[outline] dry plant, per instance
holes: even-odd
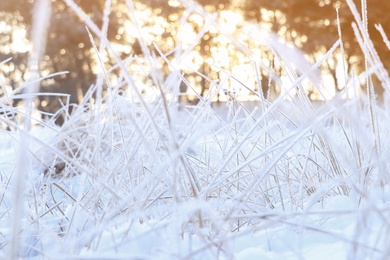
[[[323,58],[300,76],[296,75],[294,67],[282,54],[283,47],[271,41],[267,43],[281,62],[286,73],[293,76],[286,92],[272,102],[253,90],[253,86],[242,85],[258,96],[260,107],[259,111],[249,111],[235,97],[235,93],[227,91],[230,119],[226,120],[212,109],[211,102],[214,95],[223,89],[223,85],[208,79],[212,87],[196,106],[178,107],[179,83],[184,82],[191,91],[195,89],[172,63],[157,49],[156,55],[151,52],[141,38],[140,43],[144,52],[144,58],[138,58],[140,63],[149,66],[151,80],[159,93],[152,99],[138,90],[132,74],[106,38],[107,16],[101,29],[71,0],[64,1],[85,23],[101,70],[97,82],[70,114],[66,114],[69,104],[52,117],[65,113],[65,122],[61,127],[34,117],[34,108],[29,104],[24,111],[12,106],[12,98],[20,97],[19,90],[7,94],[5,85],[0,82],[5,96],[0,99],[1,125],[8,127],[0,134],[21,147],[16,151],[20,156],[14,168],[11,163],[1,170],[0,217],[2,223],[0,233],[1,254],[16,257],[64,257],[104,256],[106,252],[116,252],[122,257],[146,258],[157,257],[190,259],[204,256],[234,258],[231,243],[241,237],[281,225],[300,230],[314,231],[344,242],[349,248],[350,258],[384,258],[388,253],[389,227],[388,186],[389,108],[375,103],[370,75],[367,71],[367,95],[348,100],[342,99],[341,95],[317,108],[307,97],[301,85],[303,80],[316,81],[315,70],[338,48],[343,48],[341,37]],[[388,77],[370,41],[364,21],[366,13],[360,16],[352,1],[348,1],[356,18],[355,30],[367,59],[367,70],[377,75],[388,91]],[[355,227],[350,234],[340,234],[329,231],[320,224],[344,215],[353,216]],[[121,72],[120,80],[114,87],[110,81],[110,70],[106,70],[101,55],[107,51]],[[158,78],[157,58],[169,64],[174,75],[172,82],[163,82]],[[350,199],[351,207],[327,211],[324,205],[337,196]],[[43,78],[34,78],[25,84],[27,104],[39,93],[34,86]],[[198,5],[184,1],[187,8],[208,16],[207,12]],[[346,84],[346,90],[359,87],[357,77],[351,76]],[[142,243],[158,246],[158,251],[144,252],[140,250]],[[126,1],[130,15],[135,22],[137,16],[131,1]],[[261,30],[250,27],[251,38],[265,36]],[[29,126],[31,121],[38,126],[41,136],[34,135]],[[286,105],[291,90],[297,90],[296,97]],[[123,85],[127,85],[126,96],[119,92]],[[260,86],[256,62],[253,71]],[[44,29],[46,25],[41,21],[34,26]],[[235,76],[226,71],[227,77],[239,81]],[[34,35],[42,41],[43,34],[38,32]],[[378,225],[370,227],[369,222],[375,220]],[[106,15],[111,6],[107,0]],[[22,123],[18,119],[21,114],[24,118]],[[13,228],[4,228],[11,223]]]

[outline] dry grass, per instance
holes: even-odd
[[[299,88],[296,97],[287,106],[285,99],[289,92],[272,102],[264,99],[261,93],[257,93],[261,108],[259,113],[247,111],[231,92],[229,104],[230,119],[226,120],[211,108],[210,99],[202,98],[196,106],[180,106],[176,103],[180,81],[186,79],[178,76],[167,91],[152,70],[152,81],[158,86],[158,98],[148,103],[148,96],[142,95],[134,84],[134,79],[104,36],[105,32],[92,23],[71,0],[65,1],[84,20],[89,29],[100,41],[100,47],[93,42],[97,57],[105,49],[116,61],[122,73],[122,82],[112,87],[109,81],[110,71],[102,70],[98,83],[86,96],[83,102],[67,117],[62,128],[33,117],[33,107],[23,111],[10,105],[19,93],[10,93],[0,99],[1,123],[12,130],[0,132],[7,140],[6,144],[10,151],[20,144],[17,154],[23,152],[17,163],[10,161],[1,171],[0,211],[1,227],[0,247],[2,256],[11,252],[15,256],[70,257],[74,258],[108,252],[124,252],[126,257],[144,257],[159,256],[180,258],[221,257],[233,257],[231,242],[243,236],[281,225],[326,234],[336,240],[346,242],[351,258],[384,257],[388,254],[389,227],[388,184],[389,110],[374,103],[371,95],[358,97],[352,100],[343,100],[338,97],[319,108],[314,108],[300,87],[300,83],[313,75],[319,64],[315,64],[306,74],[291,79],[291,89]],[[356,225],[349,235],[329,231],[321,225],[330,219],[336,219],[341,215],[351,216]],[[151,246],[159,241],[168,247],[157,252],[141,252],[137,244],[147,238]],[[327,205],[337,196],[348,198],[351,207],[324,210],[321,205]],[[36,136],[19,121],[17,115],[21,115],[40,127],[40,136]],[[146,64],[153,65],[153,56],[145,50]],[[128,85],[127,96],[118,94],[121,85]],[[215,84],[208,95],[221,90],[221,85]],[[380,60],[370,60],[369,68],[377,66]],[[112,88],[105,94],[101,91],[104,84]],[[372,45],[364,44],[368,51],[374,52]],[[95,103],[89,102],[95,93],[98,97]],[[323,57],[328,57],[341,41]],[[13,222],[13,229],[5,228]],[[134,12],[129,2],[129,13]],[[375,226],[370,226],[369,221],[375,221]]]

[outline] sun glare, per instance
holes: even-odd
[[[182,69],[186,67],[200,72],[213,80],[221,82],[226,75],[225,70],[232,74],[239,82],[232,77],[224,82],[226,88],[240,89],[240,99],[250,98],[249,91],[242,89],[242,84],[253,90],[259,87],[253,68],[253,60],[259,65],[260,80],[268,81],[268,76],[271,70],[275,71],[276,78],[283,79],[276,84],[275,95],[287,90],[291,84],[288,73],[284,71],[283,64],[278,64],[274,59],[283,59],[283,52],[275,53],[272,44],[267,43],[276,40],[278,45],[288,48],[292,46],[303,49],[310,44],[310,34],[288,25],[290,18],[293,24],[306,23],[315,23],[316,29],[334,26],[334,20],[324,19],[315,22],[306,16],[289,17],[287,13],[277,9],[272,10],[262,6],[253,13],[259,17],[257,22],[249,20],[244,6],[243,1],[232,1],[236,4],[220,4],[213,7],[211,3],[206,6],[215,8],[207,14],[201,12],[196,8],[186,8],[182,1],[176,0],[168,0],[169,9],[177,11],[166,10],[163,6],[150,8],[150,4],[136,1],[134,5],[136,11],[133,16],[125,12],[118,12],[119,28],[111,44],[117,52],[124,55],[133,55],[142,58],[144,49],[140,48],[137,41],[142,40],[153,54],[159,55],[154,49],[153,44],[157,45],[175,67]],[[23,18],[5,17],[0,23],[0,32],[6,36],[2,39],[6,44],[0,47],[4,54],[9,55],[28,52],[31,48],[27,35],[26,26],[16,22]],[[347,72],[341,72],[341,55],[334,54],[327,62],[337,73],[329,73],[329,68],[323,69],[322,74],[324,87],[323,92],[325,98],[329,99],[337,94],[336,84],[342,81],[345,86],[347,81],[343,77]],[[43,62],[59,64],[73,54],[81,61],[91,44],[76,41],[79,51],[76,55],[66,48],[58,48],[58,55],[52,57],[46,56]],[[315,44],[311,61],[313,65],[328,50],[324,44]],[[82,70],[88,71],[93,74],[99,72],[97,61],[81,66]],[[171,72],[169,66],[160,58],[159,65],[164,78]],[[63,3],[58,5],[54,15],[59,19],[67,6]],[[250,26],[259,26],[263,32],[254,37]],[[313,84],[304,81],[304,88],[309,93],[313,92]],[[151,76],[147,71],[140,79],[144,86],[150,84],[143,78]],[[105,66],[111,66],[110,58],[102,53]],[[332,4],[330,0],[318,0],[319,5],[323,6]],[[198,80],[194,88],[203,90],[207,88]],[[321,98],[315,93],[311,97]],[[140,64],[133,62],[129,67]],[[337,6],[342,1],[334,1]],[[348,49],[348,41],[344,46]],[[353,56],[348,60],[352,62]],[[66,38],[67,34],[60,37]]]
[[[13,31],[13,36],[14,42],[13,40],[12,47],[13,51],[17,52],[21,52],[23,53],[28,51],[29,49],[29,44],[26,38],[26,30],[24,29],[18,29]]]
[[[0,24],[0,33],[7,33],[7,34],[11,33],[12,37],[11,36],[12,42],[7,46],[1,46],[2,50],[6,53],[23,53],[28,51],[30,46],[28,41],[26,37],[27,32],[24,26],[18,26],[12,25],[14,26],[8,25],[6,21],[1,21]]]

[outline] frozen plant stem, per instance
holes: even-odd
[[[29,56],[28,65],[30,76],[30,83],[26,89],[24,90],[26,106],[26,111],[23,120],[23,124],[20,128],[20,138],[18,165],[12,181],[14,186],[12,219],[12,237],[9,250],[8,259],[18,259],[19,239],[19,234],[21,230],[21,219],[23,216],[23,205],[24,181],[29,168],[28,165],[28,160],[29,132],[31,128],[31,116],[33,108],[33,95],[39,91],[39,63],[44,52],[45,43],[48,24],[51,12],[51,2],[48,0],[38,0],[35,5],[33,17],[32,38],[32,49]]]

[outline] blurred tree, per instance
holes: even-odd
[[[272,29],[287,39],[292,41],[315,59],[315,54],[324,54],[326,50],[330,49],[339,37],[336,15],[336,8],[339,8],[339,13],[341,25],[342,37],[345,50],[345,57],[348,73],[353,69],[358,73],[365,70],[364,56],[358,44],[351,25],[355,20],[346,2],[338,0],[291,0],[287,1],[281,0],[268,1],[246,0],[242,0],[238,6],[246,18],[261,22],[265,20],[272,25]],[[386,14],[390,9],[390,1],[371,0],[367,2],[368,8],[369,33],[374,45],[386,68],[390,68],[390,52],[385,45],[382,38],[378,32],[374,27],[374,24],[382,24],[383,28],[390,28],[390,17]],[[335,72],[340,61],[341,60],[334,56],[323,66],[332,76],[337,90],[344,86],[339,80]],[[383,93],[383,88],[378,84],[375,89],[378,94]],[[354,0],[355,4],[360,11],[361,6],[361,0]],[[271,21],[269,18],[270,15],[274,17]],[[336,55],[341,54],[337,51]]]
[[[96,63],[93,50],[91,52],[91,43],[84,25],[68,7],[61,1],[53,1],[53,13],[51,18],[48,36],[49,37],[45,55],[41,65],[42,74],[46,75],[50,73],[64,71],[69,71],[69,74],[65,74],[47,81],[42,82],[41,92],[47,92],[70,93],[70,103],[78,103],[81,95],[85,93],[90,86],[95,83],[95,75],[93,72],[93,68]],[[15,28],[21,28],[28,34],[24,36],[28,39],[30,33],[33,5],[35,1],[15,0],[10,1],[4,0],[0,2],[0,21],[13,29],[9,30],[2,30],[4,42],[5,46],[12,46],[16,40],[12,38]],[[11,82],[7,82],[14,88],[23,83],[24,74],[26,71],[25,64],[27,64],[27,53],[28,49],[21,50],[17,48],[8,51],[4,48],[0,48],[0,58],[13,57],[7,65],[15,68],[9,72],[14,74],[9,77]],[[99,27],[102,23],[105,0],[79,0],[74,2],[76,2],[91,18]],[[113,42],[117,42],[121,40],[120,30],[122,21],[120,21],[120,9],[113,9],[110,14],[110,21],[108,31],[108,39]],[[56,111],[61,105],[58,101],[58,97],[41,96],[39,102],[38,107],[41,111],[50,112]],[[61,117],[58,123],[61,123]]]
[[[334,44],[338,37],[335,7],[340,9],[340,19],[348,71],[355,70],[359,72],[364,71],[364,62],[360,48],[357,43],[351,27],[353,17],[345,1],[335,0],[276,0],[270,1],[260,0],[236,0],[198,1],[204,8],[204,12],[188,1],[160,0],[133,1],[138,23],[141,28],[141,38],[136,32],[132,15],[128,8],[129,1],[113,1],[109,18],[108,39],[113,43],[127,45],[126,50],[121,52],[123,59],[131,54],[143,56],[141,45],[145,44],[152,51],[154,42],[172,61],[179,58],[172,50],[181,51],[192,64],[194,69],[213,79],[218,79],[222,75],[209,64],[215,63],[225,69],[230,70],[238,63],[227,57],[239,57],[239,52],[243,52],[245,57],[245,50],[236,47],[233,38],[240,38],[239,31],[244,23],[233,26],[227,35],[221,35],[217,24],[224,19],[224,23],[237,19],[228,17],[239,12],[244,19],[267,25],[281,36],[293,42],[311,56],[314,61]],[[84,25],[74,13],[62,1],[54,0],[47,49],[41,67],[44,74],[62,71],[69,71],[69,73],[44,82],[42,91],[69,93],[71,98],[70,102],[77,103],[80,98],[95,81],[96,58]],[[12,56],[13,60],[7,63],[7,69],[3,71],[10,86],[16,87],[23,82],[28,48],[28,43],[14,45],[22,38],[20,32],[27,31],[24,37],[28,39],[31,26],[31,17],[34,0],[1,0],[0,5],[0,61]],[[390,18],[386,14],[386,10],[390,10],[390,1],[370,0],[368,4],[369,26],[370,35],[385,66],[390,67],[390,53],[379,34],[373,27],[375,23],[381,23],[385,29],[390,27]],[[76,2],[98,26],[102,25],[105,0],[77,0]],[[268,91],[270,67],[280,72],[280,68],[275,68],[272,52],[261,50],[257,53],[260,58],[269,62],[260,69],[261,82],[260,86],[265,96]],[[336,53],[322,66],[333,76],[334,84],[339,88],[343,86],[336,74],[339,60]],[[204,95],[212,83],[192,71],[188,71],[187,76],[191,76],[194,83],[200,86],[200,94]],[[60,105],[57,98],[42,97],[39,104],[41,110],[54,112]],[[210,26],[207,21],[212,13],[219,13],[218,21]],[[247,40],[238,39],[251,50],[260,47]],[[161,60],[162,71],[169,75],[168,65]],[[383,88],[377,87],[376,92],[381,93]],[[111,62],[108,57],[107,66]],[[183,48],[175,49],[178,45]],[[356,0],[358,8],[360,2]]]
[[[365,65],[364,56],[358,44],[354,33],[352,29],[351,23],[354,22],[354,18],[346,2],[339,0],[275,0],[271,1],[261,0],[227,0],[213,1],[199,0],[199,2],[209,10],[214,11],[221,7],[241,13],[247,21],[269,25],[272,31],[276,32],[285,39],[294,43],[308,54],[314,62],[331,47],[339,39],[336,8],[339,8],[342,36],[345,52],[346,70],[349,75],[353,69],[357,74],[365,70]],[[382,38],[378,32],[374,27],[375,24],[382,24],[383,28],[390,28],[390,17],[386,14],[390,9],[390,1],[372,0],[367,2],[368,8],[369,33],[376,49],[384,64],[385,68],[390,68],[390,52],[384,43]],[[337,75],[337,69],[340,62],[340,51],[336,51],[321,68],[325,70],[332,76],[336,91],[340,91],[344,84]],[[266,72],[261,71],[263,88],[267,87],[264,82],[268,81]],[[383,90],[380,84],[376,84],[375,89],[378,94],[382,94]],[[361,0],[354,0],[359,11],[361,9]]]

